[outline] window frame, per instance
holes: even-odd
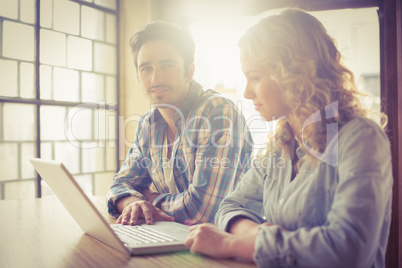
[[[73,107],[78,105],[83,108],[104,110],[108,109],[107,105],[101,105],[92,103],[78,102],[63,101],[43,99],[40,98],[40,68],[41,64],[40,59],[40,32],[41,28],[40,21],[40,4],[41,0],[35,0],[35,22],[33,22],[35,43],[34,44],[34,59],[33,63],[34,67],[34,84],[35,98],[8,97],[4,96],[0,96],[0,103],[29,104],[35,105],[36,119],[35,129],[36,133],[35,147],[36,151],[36,157],[40,158],[41,156],[40,115],[41,106]],[[116,105],[114,110],[116,113],[117,119],[120,115],[120,48],[120,0],[116,0],[116,10],[111,9],[80,0],[69,0],[69,1],[98,10],[115,15],[116,23],[116,42],[115,46],[116,50],[116,99]],[[119,145],[119,120],[116,120],[116,173],[120,165],[120,162],[118,158],[120,146]],[[42,196],[41,177],[37,174],[35,182],[35,198],[41,198]],[[0,184],[0,198],[5,196],[4,184]]]

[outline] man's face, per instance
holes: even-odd
[[[175,46],[169,42],[161,40],[156,40],[152,41],[149,41],[142,45],[138,54],[138,74],[139,80],[142,86],[147,92],[152,104],[169,104],[178,107],[185,97],[189,89],[191,81],[193,77],[194,66],[193,65],[185,67],[183,59]]]

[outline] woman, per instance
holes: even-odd
[[[382,128],[368,117],[368,111],[362,108],[352,72],[342,65],[341,56],[332,39],[317,19],[301,10],[290,9],[264,19],[249,29],[239,42],[242,68],[247,80],[244,96],[252,101],[263,118],[271,120],[280,118],[277,130],[270,138],[267,150],[243,178],[236,190],[222,202],[215,219],[216,227],[210,224],[192,226],[186,244],[192,253],[197,252],[216,257],[239,257],[252,260],[260,267],[384,267],[391,215],[392,182],[390,148],[389,142]]]

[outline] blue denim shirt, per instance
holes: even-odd
[[[368,119],[356,118],[344,125],[327,147],[326,154],[335,157],[337,161],[327,164],[331,161],[319,161],[315,167],[306,160],[301,166],[295,179],[291,181],[292,166],[290,160],[284,159],[281,153],[270,155],[265,164],[261,161],[246,173],[236,190],[223,201],[216,215],[215,222],[221,229],[226,230],[229,221],[236,216],[243,215],[258,223],[269,222],[274,226],[259,226],[253,257],[258,267],[384,267],[387,243],[391,218],[392,174],[390,146],[386,135],[376,123]],[[297,155],[302,156],[301,150],[296,150]]]

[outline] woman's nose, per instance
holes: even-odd
[[[255,96],[254,90],[247,84],[245,88],[245,90],[243,96],[247,99],[253,99]]]

